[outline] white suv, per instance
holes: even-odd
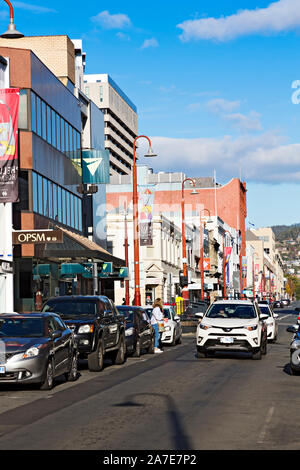
[[[267,350],[267,328],[265,322],[268,316],[261,313],[256,302],[240,300],[224,300],[214,302],[208,309],[205,314],[201,313],[196,314],[200,319],[197,329],[196,337],[197,341],[197,357],[206,357],[211,353],[219,351],[228,351],[251,352],[253,359],[261,359],[262,354],[266,354]]]

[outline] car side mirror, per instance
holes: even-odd
[[[174,317],[174,321],[179,322],[180,321],[180,317],[177,315],[175,316]]]
[[[273,315],[275,319],[279,317],[279,315],[275,313]]]
[[[204,317],[204,313],[202,312],[197,312],[199,313],[195,313],[195,317],[201,319]]]
[[[299,329],[299,326],[297,325],[292,325],[288,327],[286,331],[292,333],[297,333]]]
[[[51,338],[54,340],[60,338],[62,336],[62,332],[59,330],[54,331],[51,335]]]
[[[266,314],[261,314],[259,318],[261,319],[259,320],[267,320],[268,319],[268,315]]]

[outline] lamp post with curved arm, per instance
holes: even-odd
[[[203,230],[205,227],[205,221],[202,227],[202,213],[206,211],[208,212],[209,217],[210,219],[211,214],[209,210],[209,209],[204,208],[201,212],[200,210],[200,263],[199,263],[201,267],[201,300],[204,300],[204,263],[203,236]]]
[[[136,143],[138,139],[143,138],[148,139],[149,147],[148,152],[144,157],[153,157],[157,156],[152,150],[152,146],[150,138],[144,135],[141,135],[136,137],[133,143],[133,164],[132,168],[133,180],[133,227],[134,249],[134,293],[134,303],[139,306],[141,305],[140,284],[140,268],[139,245],[139,224],[138,201],[137,176],[136,153]]]
[[[183,180],[182,185],[181,209],[182,215],[182,254],[183,260],[182,258],[183,266],[183,274],[184,278],[187,278],[187,261],[186,244],[185,223],[185,206],[184,189],[184,185],[187,181],[191,182],[194,188],[191,194],[195,195],[199,193],[195,190],[196,182],[191,178],[187,178]],[[183,286],[182,296],[184,300],[188,300],[188,295],[187,286]]]
[[[11,39],[16,39],[24,37],[24,35],[18,31],[17,32],[16,27],[14,23],[14,12],[13,7],[10,1],[8,0],[3,0],[8,4],[10,11],[10,23],[7,31],[1,35],[2,38]]]
[[[226,233],[228,233],[231,239],[231,233],[227,230],[226,229],[223,233],[223,295],[224,299],[226,298],[227,294],[226,275],[226,265],[225,248],[225,237]]]
[[[252,265],[253,275],[253,299],[254,301],[256,297],[255,288],[255,256],[259,256],[258,255],[255,251],[253,254],[253,262],[252,260],[253,266]]]

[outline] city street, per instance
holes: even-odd
[[[161,355],[143,355],[139,358],[128,358],[124,366],[108,366],[101,373],[90,373],[84,363],[80,363],[80,379],[74,383],[59,381],[51,392],[44,392],[30,388],[0,385],[0,449],[38,449],[99,450],[104,449],[137,450],[259,449],[298,449],[300,444],[300,426],[296,418],[300,409],[299,386],[300,376],[289,376],[289,346],[292,335],[286,332],[287,326],[296,322],[296,313],[290,309],[279,309],[279,337],[277,343],[268,345],[268,353],[259,361],[253,361],[247,354],[237,355],[220,354],[213,358],[199,359],[195,357],[196,348],[195,335],[191,333],[185,334],[181,345],[166,348]]]

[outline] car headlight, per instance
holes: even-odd
[[[92,325],[83,325],[79,327],[78,332],[80,334],[82,334],[93,333],[94,329],[94,326]]]
[[[126,329],[125,332],[125,336],[132,336],[134,333],[134,328],[131,327],[131,328]]]
[[[38,356],[38,355],[40,351],[41,345],[37,345],[30,348],[23,354],[23,359],[31,358],[34,357]]]
[[[171,327],[169,326],[165,326],[165,331],[171,331]]]
[[[211,326],[203,324],[204,323],[200,323],[199,325],[201,329],[208,330],[210,327],[211,329]]]
[[[255,331],[258,327],[258,325],[247,325],[249,326],[245,326],[243,327],[249,331]]]

